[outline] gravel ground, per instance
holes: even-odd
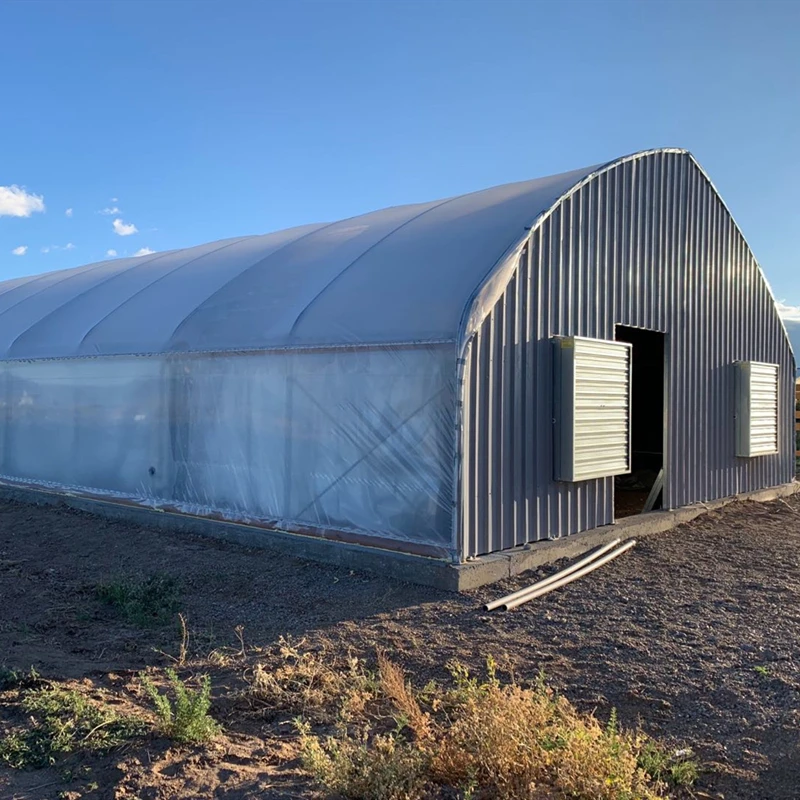
[[[510,612],[483,613],[481,603],[540,578],[554,567],[460,596],[185,535],[167,533],[99,519],[71,510],[0,504],[0,663],[24,669],[32,665],[45,676],[112,686],[143,667],[168,663],[157,650],[175,650],[175,629],[144,630],[118,622],[93,596],[96,584],[119,577],[164,572],[176,578],[182,587],[181,603],[192,634],[191,648],[199,654],[221,646],[239,646],[235,627],[241,625],[247,647],[267,647],[282,635],[328,642],[372,657],[377,647],[389,651],[418,683],[445,674],[445,663],[453,657],[479,668],[489,654],[511,665],[519,678],[530,678],[541,670],[580,708],[606,716],[615,706],[624,725],[640,722],[646,731],[693,748],[705,766],[697,796],[769,800],[800,799],[800,496],[768,504],[740,503],[708,514],[672,532],[643,540],[627,555],[568,587]],[[308,796],[310,789],[280,750],[286,744],[272,732],[241,726],[216,750],[202,755],[161,751],[122,754],[96,765],[99,788],[72,798],[281,798]],[[0,770],[0,797],[43,800],[60,796],[59,775]],[[214,682],[223,690],[224,674]]]

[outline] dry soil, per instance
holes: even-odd
[[[606,717],[615,706],[623,724],[640,724],[650,733],[695,750],[704,767],[696,796],[749,800],[798,800],[800,787],[800,497],[785,501],[733,504],[671,532],[643,540],[630,553],[569,587],[511,612],[483,613],[480,604],[553,571],[553,566],[502,584],[459,596],[205,539],[103,520],[76,511],[8,503],[0,505],[0,665],[26,669],[113,697],[121,707],[138,702],[136,674],[143,668],[169,665],[179,643],[176,623],[150,628],[125,623],[95,597],[98,583],[161,573],[174,577],[180,586],[180,605],[190,629],[190,668],[212,672],[216,713],[227,733],[207,748],[179,748],[157,739],[112,753],[33,772],[0,769],[0,797],[36,800],[67,798],[166,800],[310,797],[314,790],[299,770],[287,722],[247,717],[229,700],[256,654],[269,651],[281,635],[372,658],[377,648],[386,650],[419,682],[445,675],[445,663],[454,657],[478,669],[490,653],[525,679],[543,671],[578,707]],[[12,712],[9,698],[0,703],[0,735]],[[214,650],[229,653],[230,660],[209,662],[207,655]]]

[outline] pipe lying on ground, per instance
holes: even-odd
[[[604,546],[594,551],[584,558],[533,584],[496,600],[490,602],[484,605],[484,610],[491,611],[532,591],[554,582],[574,572],[593,561],[620,543],[621,539],[617,538]]]
[[[520,605],[564,586],[577,579],[586,575],[625,552],[636,544],[636,540],[631,540],[615,550],[600,558],[593,561],[587,566],[548,585],[531,591],[516,599],[503,604],[504,610],[510,610]]]

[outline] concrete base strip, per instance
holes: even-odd
[[[705,513],[742,500],[765,502],[793,495],[800,490],[800,483],[794,483],[674,510],[652,512],[623,519],[614,524],[572,535],[561,539],[534,543],[500,553],[490,554],[462,564],[454,564],[444,560],[395,552],[379,548],[332,541],[305,535],[261,528],[67,494],[6,484],[0,485],[0,500],[12,500],[35,505],[66,506],[110,519],[115,519],[148,527],[200,535],[229,541],[243,546],[275,551],[283,556],[311,560],[357,570],[371,571],[398,580],[430,586],[449,591],[467,591],[505,579],[560,559],[577,557],[616,538],[631,539],[668,531]]]
[[[450,568],[459,572],[458,590],[463,591],[472,589],[498,581],[564,558],[574,558],[617,538],[624,540],[643,537],[668,531],[688,522],[709,511],[719,509],[733,502],[742,501],[766,502],[792,495],[800,491],[800,483],[793,483],[672,510],[661,510],[624,518],[614,524],[571,535],[561,539],[540,542],[485,556]]]

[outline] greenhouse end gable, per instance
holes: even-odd
[[[615,477],[595,466],[585,479],[566,481],[554,466],[563,428],[555,385],[557,341],[576,340],[575,353],[594,352],[583,340],[617,341],[620,326],[664,337],[663,508],[673,508],[791,482],[794,359],[764,276],[711,183],[688,152],[669,149],[641,153],[602,165],[429,203],[391,208],[352,218],[13,280],[0,284],[0,375],[5,416],[1,441],[2,479],[7,486],[20,485],[244,524],[270,542],[269,529],[387,549],[457,562],[610,524],[615,520]],[[774,450],[770,426],[758,457],[743,457],[736,451],[737,378],[739,363],[775,365]],[[621,411],[608,434],[636,453],[635,392],[632,407]],[[592,409],[577,455],[592,449]],[[772,426],[770,415],[753,425]]]

